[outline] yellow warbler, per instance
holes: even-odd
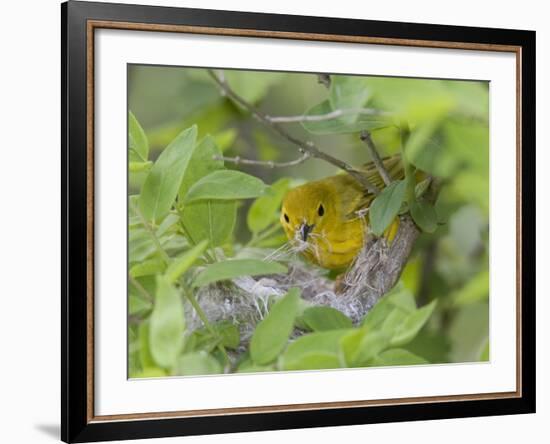
[[[297,245],[307,259],[324,268],[338,270],[348,267],[359,252],[364,243],[365,224],[368,223],[368,208],[375,196],[367,191],[353,178],[347,174],[340,174],[323,179],[310,182],[288,191],[283,200],[280,221],[288,238]],[[384,166],[393,179],[403,179],[404,173],[401,157],[397,155],[383,159]],[[384,189],[384,183],[373,163],[368,163],[361,168],[367,178],[380,189]],[[397,230],[397,222],[394,222],[387,231],[386,235],[391,238]]]

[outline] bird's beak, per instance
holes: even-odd
[[[299,231],[301,239],[305,242],[307,241],[307,238],[309,234],[312,230],[314,226],[315,225],[309,225],[305,223],[304,223],[299,227]]]

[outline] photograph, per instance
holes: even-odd
[[[127,374],[129,379],[329,370],[392,366],[443,365],[490,361],[489,338],[489,113],[490,81],[463,79],[390,77],[365,74],[261,71],[129,63],[127,67],[127,253]]]
[[[521,415],[537,411],[536,192],[536,33],[526,27],[512,28],[453,16],[453,21],[379,18],[367,11],[364,16],[236,10],[70,1],[61,6],[61,439],[66,442],[88,442],[379,424],[429,421],[431,429],[441,419]]]

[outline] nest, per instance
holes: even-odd
[[[408,216],[403,216],[397,233],[390,245],[384,238],[379,238],[368,235],[364,246],[344,276],[336,281],[327,278],[325,272],[317,267],[309,266],[298,260],[291,261],[287,274],[263,276],[255,278],[245,277],[235,279],[229,283],[217,283],[201,288],[196,295],[198,301],[209,320],[213,322],[228,320],[240,327],[241,343],[248,343],[257,323],[265,317],[271,302],[285,294],[289,288],[296,287],[300,288],[302,298],[313,305],[334,307],[352,319],[353,323],[358,323],[385,293],[395,285],[408,258],[419,231]],[[202,327],[202,323],[190,306],[186,311],[187,324],[191,330]],[[269,259],[275,259],[273,254]]]

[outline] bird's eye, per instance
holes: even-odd
[[[318,210],[318,214],[319,216],[323,216],[325,212],[324,206],[321,204],[320,203]]]
[[[288,216],[285,212],[284,214],[284,218],[287,223],[291,222],[289,220],[289,218]]]

